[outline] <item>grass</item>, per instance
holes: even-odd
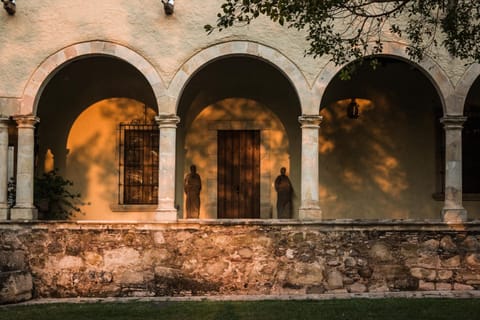
[[[314,319],[322,320],[349,319],[386,319],[390,320],[405,319],[411,320],[416,319],[426,320],[431,319],[439,320],[444,319],[454,320],[473,319],[480,319],[480,299],[436,299],[353,299],[347,300],[263,301],[241,302],[215,302],[211,301],[195,302],[142,302],[108,303],[55,304],[7,306],[0,307],[0,319],[11,319],[20,320],[27,319],[44,320],[66,319],[70,320],[85,319],[91,320],[95,319],[136,320],[160,319],[164,320],[173,319],[177,320],[188,319],[226,319],[230,320],[245,319],[277,320]]]

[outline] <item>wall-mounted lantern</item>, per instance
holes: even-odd
[[[15,0],[0,0],[3,2],[3,6],[5,10],[6,10],[9,15],[14,15],[16,11],[16,4]]]
[[[355,98],[352,98],[350,103],[348,104],[347,109],[347,114],[348,118],[353,119],[357,119],[359,116],[359,105],[356,101]]]
[[[173,14],[174,10],[174,0],[162,0],[162,2],[164,6],[164,10],[166,15],[170,15]]]

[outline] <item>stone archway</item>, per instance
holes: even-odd
[[[458,113],[456,105],[455,92],[454,88],[450,80],[441,68],[433,59],[426,57],[421,62],[415,62],[411,61],[405,51],[405,45],[394,42],[388,42],[384,44],[384,52],[378,56],[393,57],[414,65],[416,67],[428,78],[436,89],[441,99],[444,114],[456,114]],[[318,110],[327,86],[330,82],[345,65],[337,66],[330,62],[319,74],[316,80],[312,86],[312,99],[315,101],[310,105],[314,108],[307,114],[315,114]]]
[[[262,142],[261,150],[263,170],[260,179],[261,218],[277,217],[272,209],[272,198],[277,194],[270,188],[281,167],[288,167],[288,173],[294,182],[297,195],[300,190],[300,177],[301,131],[297,118],[302,114],[300,98],[290,80],[273,64],[255,56],[244,54],[234,55],[230,54],[201,65],[199,70],[190,72],[191,77],[182,89],[178,104],[177,113],[182,120],[179,125],[177,145],[177,182],[183,181],[183,177],[188,173],[190,165],[196,165],[200,174],[204,179],[205,185],[214,191],[206,191],[201,202],[204,207],[200,214],[200,218],[216,218],[217,186],[216,138],[218,131],[229,130],[259,130]],[[210,106],[215,106],[228,100],[234,107],[221,109],[219,116],[199,128],[195,129],[197,133],[193,137],[197,139],[208,132],[204,139],[200,139],[201,143],[209,141],[209,145],[195,150],[195,156],[191,156],[195,145],[188,141],[192,136],[190,132],[195,124],[197,116]],[[272,127],[271,122],[280,123],[285,128],[277,141],[271,134],[277,126]],[[178,207],[183,207],[183,191],[177,186],[176,196]],[[264,159],[267,157],[275,157],[285,159],[282,163]],[[256,110],[259,117],[271,118],[267,121],[256,119],[252,110]],[[240,111],[250,109],[248,119]],[[297,197],[294,201],[294,210],[299,207]],[[272,161],[277,168],[267,168]],[[280,146],[285,140],[290,142]],[[250,110],[251,105],[257,106]],[[248,101],[255,103],[241,103]],[[276,118],[277,122],[271,119]]]
[[[158,126],[154,124],[153,116],[158,113],[158,99],[164,95],[165,88],[162,80],[152,65],[140,55],[128,48],[114,43],[99,41],[95,41],[72,45],[49,57],[33,74],[25,89],[20,113],[38,115],[42,121],[37,131],[40,138],[38,145],[39,155],[45,154],[48,149],[55,155],[55,166],[59,165],[62,175],[67,175],[72,172],[83,174],[84,178],[76,174],[76,186],[84,189],[76,191],[84,195],[95,193],[101,197],[102,201],[81,200],[89,204],[87,215],[75,217],[81,219],[104,219],[108,217],[115,220],[128,219],[137,219],[139,212],[148,211],[149,219],[155,220],[157,205],[152,204],[137,208],[123,206],[119,209],[119,204],[124,205],[121,199],[119,186],[123,183],[119,174],[121,165],[117,159],[120,148],[117,144],[117,128],[122,121],[132,121],[144,113],[149,115],[149,130],[158,132]],[[93,186],[87,182],[92,180],[87,175],[88,170],[66,169],[69,152],[67,138],[70,128],[83,111],[96,102],[117,97],[114,109],[106,107],[86,123],[87,127],[93,129],[98,127],[109,128],[108,132],[112,148],[106,158],[101,156],[82,162],[87,168],[93,163],[100,164],[103,173],[97,172],[104,184],[96,184],[103,192],[88,190]],[[100,135],[100,129],[93,140],[89,138],[83,145],[89,148],[99,147]],[[128,102],[128,98],[139,101],[134,109],[135,103]],[[41,172],[41,157],[39,157],[39,168]],[[157,197],[157,191],[153,191],[153,197]],[[32,164],[34,158],[32,149],[31,160]],[[33,181],[33,172],[29,181]],[[132,108],[137,111],[131,113]]]
[[[166,99],[171,102],[165,104],[168,108],[161,109],[159,113],[171,114],[175,114],[178,107],[178,100],[182,95],[182,93],[189,80],[200,70],[205,66],[218,59],[230,56],[245,56],[262,60],[272,65],[281,72],[289,81],[299,98],[302,107],[302,113],[305,113],[303,109],[311,104],[310,90],[310,86],[299,68],[289,59],[279,51],[259,43],[247,41],[233,41],[216,44],[197,53],[187,60],[177,72],[169,85]]]
[[[48,57],[34,72],[30,78],[24,90],[21,101],[20,108],[20,114],[25,115],[35,115],[37,111],[37,105],[42,92],[48,82],[61,68],[64,64],[82,57],[91,56],[102,55],[115,57],[125,61],[136,68],[147,80],[155,94],[157,101],[165,95],[165,87],[163,81],[152,64],[139,54],[131,49],[122,45],[116,43],[104,41],[89,41],[71,45],[60,50]]]
[[[480,75],[480,64],[477,63],[470,66],[463,75],[457,85],[455,89],[455,98],[456,103],[454,112],[451,114],[460,115],[464,115],[464,109],[468,94],[474,83]]]
[[[480,199],[478,195],[480,191],[479,179],[480,175],[480,168],[479,163],[480,155],[479,150],[480,142],[479,138],[480,120],[480,64],[474,64],[467,69],[456,87],[456,95],[458,103],[458,111],[461,115],[459,118],[464,121],[461,128],[462,150],[462,198],[464,207],[469,213],[469,217],[473,219],[477,219],[479,215]]]

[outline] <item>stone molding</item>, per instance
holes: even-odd
[[[19,128],[34,129],[36,124],[40,122],[40,118],[32,115],[18,115],[11,118],[16,121],[18,129]]]
[[[462,130],[464,122],[468,119],[464,116],[453,115],[449,115],[440,119],[440,121],[444,126],[445,130]]]
[[[155,117],[155,120],[158,125],[160,129],[165,128],[177,128],[177,124],[180,123],[180,117],[179,117],[174,114],[162,114]]]
[[[153,65],[138,53],[129,48],[117,43],[96,40],[85,42],[77,43],[64,48],[56,52],[45,59],[32,74],[24,90],[21,100],[19,114],[36,114],[37,110],[37,105],[42,92],[48,82],[53,76],[63,65],[69,61],[85,57],[96,55],[104,55],[118,58],[130,64],[138,70],[146,79],[150,85],[158,102],[165,94],[165,87],[164,82]]]
[[[298,117],[298,121],[300,122],[301,126],[301,128],[308,128],[317,129],[319,128],[321,123],[323,120],[323,116],[317,115],[303,115]]]
[[[180,97],[189,80],[205,65],[212,61],[222,57],[233,56],[246,56],[266,61],[277,69],[287,78],[297,94],[303,109],[311,104],[311,99],[310,86],[302,72],[287,56],[275,49],[262,44],[250,41],[228,41],[230,42],[217,43],[198,52],[187,60],[177,72],[170,83],[168,90],[170,96],[175,97]],[[158,108],[164,112],[175,113],[177,110],[163,110],[160,105]]]
[[[0,127],[3,128],[7,128],[8,126],[9,121],[9,117],[4,115],[0,114]]]
[[[464,107],[466,102],[467,96],[472,86],[480,74],[480,64],[476,63],[470,66],[463,75],[457,85],[455,89],[455,96],[457,100],[457,110],[456,114],[463,115],[464,113]]]
[[[113,221],[109,220],[47,221],[0,221],[0,230],[7,230],[20,232],[32,230],[46,230],[51,233],[60,230],[166,230],[170,229],[181,230],[194,230],[211,226],[235,227],[244,226],[269,226],[281,228],[299,227],[325,231],[381,231],[432,231],[459,232],[480,231],[480,220],[461,222],[455,224],[444,222],[439,219],[431,220],[400,219],[402,220],[390,219],[373,220],[353,219],[317,220],[277,219],[178,219],[174,221]]]

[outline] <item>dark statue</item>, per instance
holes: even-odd
[[[186,195],[186,206],[187,218],[199,218],[200,202],[201,180],[200,176],[196,171],[196,166],[192,165],[190,168],[190,173],[186,175],[184,182],[184,191]]]
[[[286,175],[286,168],[282,167],[280,171],[280,175],[276,178],[275,183],[275,189],[277,192],[277,217],[280,219],[287,219],[291,218],[292,204],[292,196],[293,190],[292,185],[289,179]]]

